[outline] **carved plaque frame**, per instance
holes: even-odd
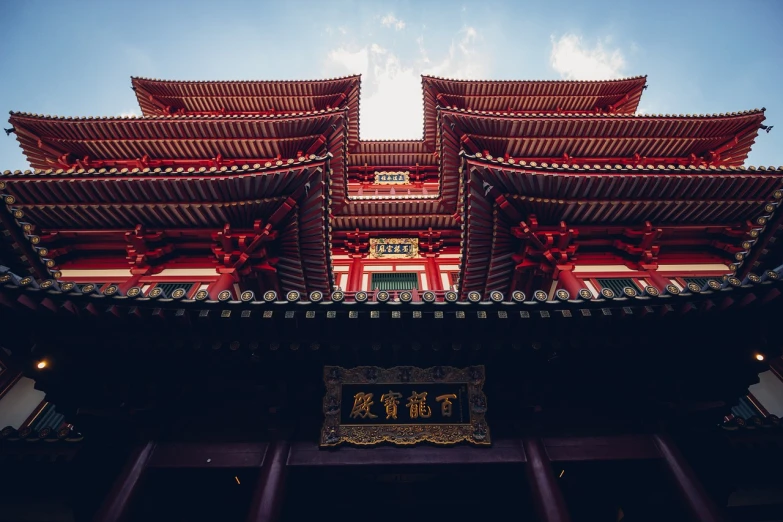
[[[326,392],[323,402],[324,421],[320,442],[321,447],[330,447],[345,444],[364,446],[377,445],[383,443],[405,446],[426,442],[442,445],[451,445],[463,442],[486,447],[491,444],[490,431],[486,421],[487,401],[483,388],[485,377],[485,367],[480,365],[460,369],[447,366],[438,366],[424,369],[415,367],[402,366],[385,369],[371,366],[364,366],[347,369],[335,366],[325,366],[323,375]],[[402,385],[420,384],[424,386],[450,384],[467,387],[469,420],[459,424],[429,423],[425,421],[418,423],[395,424],[366,422],[346,424],[341,422],[344,406],[342,394],[343,385],[362,385]]]

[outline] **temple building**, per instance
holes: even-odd
[[[587,521],[783,521],[783,365],[780,320],[783,313],[783,168],[745,166],[752,144],[769,132],[764,109],[713,115],[640,115],[637,110],[647,77],[602,81],[465,81],[422,76],[424,122],[422,140],[370,141],[360,139],[360,76],[314,81],[173,81],[131,78],[142,117],[64,117],[12,112],[6,134],[17,139],[32,168],[0,175],[0,428],[0,521],[300,521],[496,520]]]

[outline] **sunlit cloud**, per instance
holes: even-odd
[[[446,52],[428,48],[423,34],[416,39],[417,55],[408,59],[374,41],[360,46],[343,45],[328,52],[325,67],[329,76],[342,76],[352,74],[362,74],[360,133],[362,139],[418,139],[422,138],[423,110],[421,75],[428,75],[464,79],[481,78],[488,73],[484,64],[488,63],[477,45],[481,40],[478,30],[472,27],[466,27],[455,34]]]
[[[562,78],[572,80],[597,80],[621,77],[626,65],[625,59],[620,49],[607,49],[606,46],[611,42],[608,38],[603,41],[598,41],[592,48],[584,42],[581,37],[575,34],[566,34],[557,39],[552,35],[552,48],[550,58],[550,63],[552,67]]]

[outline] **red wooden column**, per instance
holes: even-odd
[[[363,256],[360,254],[355,254],[349,269],[348,281],[346,287],[342,291],[351,292],[357,292],[361,290],[363,265],[362,260]]]
[[[523,448],[527,459],[526,470],[527,478],[530,484],[533,499],[539,519],[543,522],[570,522],[570,517],[561,491],[558,484],[541,438],[527,437],[522,440]]]
[[[290,446],[288,441],[273,441],[268,448],[261,470],[251,506],[247,519],[248,522],[275,522],[279,519],[282,507],[286,473],[286,469]]]
[[[680,492],[695,519],[704,522],[723,522],[727,520],[722,513],[720,509],[707,494],[692,469],[668,435],[658,434],[653,439],[672,474]]]
[[[95,522],[116,522],[125,520],[128,515],[133,495],[143,474],[145,468],[154,448],[154,443],[149,442],[144,445],[138,446],[134,449],[121,473],[94,518]]]
[[[425,271],[428,281],[429,290],[436,291],[445,290],[443,289],[435,254],[425,254],[426,260]]]

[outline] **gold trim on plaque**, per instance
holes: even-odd
[[[461,369],[444,366],[427,368],[405,367],[382,368],[366,366],[349,369],[333,366],[324,366],[324,379],[326,394],[323,400],[324,423],[319,444],[323,447],[337,446],[343,443],[365,446],[386,442],[398,445],[410,445],[426,442],[442,445],[451,445],[463,442],[479,445],[491,445],[490,431],[486,421],[487,400],[483,390],[485,379],[485,367],[480,365]],[[383,424],[349,425],[341,424],[342,384],[408,384],[412,383],[432,384],[453,383],[467,386],[469,401],[470,422],[462,424]]]
[[[418,258],[419,250],[418,238],[369,238],[369,249],[368,258],[387,258],[391,259],[398,258]]]
[[[373,184],[378,185],[410,185],[410,173],[407,171],[376,171],[374,174],[374,180]]]

